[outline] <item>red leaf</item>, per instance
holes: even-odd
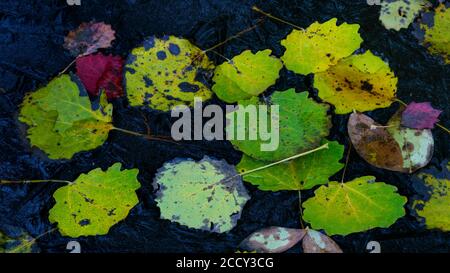
[[[419,103],[411,102],[404,111],[402,115],[401,125],[409,128],[416,129],[430,129],[434,128],[435,123],[437,123],[439,115],[443,112],[442,111],[434,109],[429,102],[425,102]]]
[[[102,22],[99,23],[92,22],[88,23],[82,23],[76,30],[70,31],[68,35],[65,38],[65,42],[64,47],[71,52],[72,56],[82,56],[94,53],[101,48],[107,48],[111,46],[111,42],[115,39],[115,31],[111,27],[111,26]]]
[[[124,63],[123,59],[118,56],[106,56],[102,54],[96,54],[77,58],[76,63],[77,74],[90,94],[94,96],[98,96],[101,90],[104,90],[108,98],[109,99],[116,98],[123,95],[123,90],[122,85],[123,75],[122,71]]]

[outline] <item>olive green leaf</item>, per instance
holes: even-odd
[[[426,5],[427,1],[423,0],[385,0],[381,3],[381,7],[379,19],[385,27],[387,29],[392,29],[398,31],[403,28],[407,28],[413,22],[415,18],[419,13]]]
[[[26,95],[21,106],[19,116],[19,120],[28,125],[27,132],[31,145],[35,146],[44,151],[52,159],[71,158],[75,153],[93,149],[103,144],[112,128],[112,105],[105,103],[97,105],[92,104],[87,94],[82,87],[72,80],[69,75],[63,75],[54,79],[46,86],[36,91]]]
[[[56,201],[56,203],[49,213],[49,219],[51,223],[58,223],[58,228],[62,235],[72,237],[107,234],[113,225],[126,218],[130,210],[139,202],[135,191],[140,188],[140,184],[137,179],[138,169],[121,170],[121,163],[116,163],[105,171],[103,171],[99,168],[93,170],[86,174],[82,174],[72,183],[66,186],[59,188],[53,195]]]
[[[213,79],[215,83],[212,89],[219,98],[227,103],[231,103],[257,96],[263,92],[269,87],[275,83],[279,76],[279,72],[283,66],[280,60],[270,55],[272,50],[267,49],[253,54],[250,50],[246,50],[239,55],[234,57],[231,61],[224,63],[216,67]]]
[[[389,65],[380,58],[368,51],[360,55],[353,55],[341,60],[335,66],[331,67],[326,71],[315,74],[314,82],[314,86],[318,91],[319,97],[335,106],[337,114],[345,114],[355,110],[362,112],[390,106],[394,101],[398,80],[390,69]]]
[[[396,187],[380,182],[375,182],[375,177],[369,176],[364,176],[345,183],[331,182],[326,186],[322,186],[315,191],[315,196],[309,199],[303,203],[304,211],[303,219],[312,225],[315,230],[324,229],[328,235],[346,235],[352,233],[364,231],[377,227],[386,228],[393,224],[397,219],[405,215],[405,211],[403,207],[406,202],[406,197],[399,195]]]
[[[358,33],[359,29],[359,24],[350,24],[344,23],[338,26],[336,24],[338,19],[334,18],[326,22],[322,23],[315,22],[305,30],[294,30],[280,43],[287,49],[281,58],[288,69],[300,74],[306,75],[312,73],[322,72],[334,65],[341,59],[350,55],[359,48],[363,40]]]
[[[340,170],[344,165],[338,161],[343,157],[344,147],[335,141],[329,142],[329,148],[307,155],[285,163],[273,166],[269,168],[248,174],[243,176],[243,180],[257,186],[261,190],[279,191],[280,190],[304,190],[313,188],[314,186],[328,183],[328,178]],[[244,155],[241,161],[236,167],[240,173],[263,166],[269,163],[256,160],[246,155]]]
[[[432,229],[436,228],[445,231],[450,231],[450,164],[448,161],[442,163],[442,170],[440,171],[435,168],[417,175],[418,181],[414,181],[414,186],[419,194],[415,199],[413,203],[413,209],[418,217],[418,218],[423,219],[427,228]]]
[[[254,159],[266,161],[277,161],[317,147],[324,137],[328,136],[331,125],[330,116],[327,115],[328,105],[318,103],[308,97],[308,92],[296,93],[294,89],[290,89],[282,92],[278,91],[274,92],[267,103],[258,101],[258,98],[254,98],[244,101],[239,101],[239,109],[233,112],[227,114],[228,121],[227,130],[232,139],[229,139],[236,148]],[[244,132],[247,136],[252,127],[249,123],[250,119],[254,125],[256,117],[251,117],[246,108],[249,105],[266,105],[279,107],[279,114],[276,115],[269,109],[264,117],[265,113],[258,113],[258,124],[262,121],[266,120],[270,129],[275,130],[279,129],[279,146],[273,151],[261,151],[261,145],[268,143],[261,136],[260,132],[257,132],[257,137],[255,141],[248,138],[245,140],[238,140],[238,132]],[[279,120],[279,126],[275,128],[271,128],[270,123],[272,118]],[[245,122],[245,128],[241,128],[243,124],[239,123],[239,117],[246,117]]]
[[[222,233],[231,230],[237,223],[244,205],[250,198],[243,184],[241,179],[236,172],[234,166],[228,164],[223,160],[216,160],[205,156],[203,159],[197,162],[191,159],[177,159],[165,163],[163,167],[158,170],[155,178],[153,184],[156,190],[156,202],[161,211],[161,218],[176,222],[189,227],[213,232]]]
[[[0,231],[0,253],[35,253],[39,252],[39,249],[35,243],[34,239],[26,233],[15,227],[9,227],[14,230],[14,234],[11,234]]]
[[[128,100],[132,106],[138,106],[147,105],[151,108],[163,111],[170,111],[172,107],[179,105],[193,106],[195,96],[207,101],[212,95],[212,93],[205,84],[208,72],[215,67],[203,51],[185,39],[178,38],[173,36],[165,36],[160,39],[152,37],[143,42],[143,46],[133,49],[128,59],[125,69],[125,75]]]
[[[450,11],[449,4],[442,3],[434,10],[434,16],[432,20],[424,18],[423,22],[420,26],[421,32],[425,32],[421,35],[419,37],[423,44],[428,50],[431,54],[438,55],[442,56],[446,64],[450,64]]]

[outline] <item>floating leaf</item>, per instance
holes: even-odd
[[[418,37],[431,54],[438,55],[442,56],[446,64],[450,64],[450,11],[449,4],[442,3],[434,10],[434,15],[429,13],[425,13],[422,22],[417,29],[418,33]]]
[[[152,37],[144,41],[143,46],[133,49],[128,59],[125,76],[128,99],[132,106],[136,106],[147,105],[152,108],[163,111],[170,111],[173,106],[180,105],[194,106],[194,96],[207,100],[212,96],[212,92],[207,88],[206,81],[207,73],[214,68],[214,66],[203,51],[185,39],[178,38],[173,36],[165,36],[160,39]]]
[[[93,170],[86,174],[81,174],[73,183],[58,189],[53,196],[56,201],[56,205],[49,211],[49,219],[51,223],[58,223],[58,228],[62,235],[72,237],[107,234],[113,225],[126,218],[130,210],[139,202],[135,191],[140,188],[140,184],[137,179],[138,169],[121,170],[121,163],[116,163],[104,172],[99,168]]]
[[[124,62],[120,56],[106,56],[102,54],[95,54],[77,58],[76,63],[77,74],[90,94],[94,96],[98,96],[101,90],[104,90],[107,97],[111,99],[119,97],[123,95],[122,80],[123,82],[123,75],[122,71]]]
[[[448,161],[442,163],[442,170],[440,171],[434,168],[429,171],[421,173],[417,175],[418,181],[414,181],[414,185],[419,194],[413,204],[413,208],[418,217],[425,220],[426,227],[430,229],[436,228],[445,231],[450,231],[450,164]]]
[[[375,177],[369,176],[364,176],[345,183],[331,182],[326,186],[322,186],[315,191],[315,196],[309,199],[303,203],[304,211],[303,219],[312,225],[315,230],[324,229],[328,235],[346,235],[352,233],[364,231],[377,227],[386,228],[393,224],[397,219],[405,215],[405,211],[403,207],[407,199],[396,192],[398,188],[381,182],[375,182]]]
[[[401,125],[409,128],[416,129],[430,129],[434,128],[434,124],[438,122],[438,118],[442,111],[434,109],[429,102],[425,102],[419,103],[411,102],[402,113]]]
[[[109,131],[113,128],[112,123],[112,104],[100,105],[92,105],[86,92],[73,81],[71,79],[69,75],[63,75],[54,79],[46,86],[36,91],[26,95],[20,109],[19,120],[28,125],[28,137],[32,145],[37,147],[47,153],[49,157],[53,159],[70,158],[76,153],[82,151],[90,150],[102,145],[107,138]]]
[[[276,165],[269,168],[248,174],[243,176],[244,181],[250,182],[252,184],[257,186],[261,190],[269,190],[273,191],[286,190],[301,190],[310,189],[317,185],[328,183],[328,178],[340,170],[344,165],[338,161],[343,157],[344,147],[337,142],[329,142],[329,148],[299,158],[285,163]],[[268,162],[256,160],[246,155],[244,155],[241,161],[237,166],[239,172],[248,171],[269,164]]]
[[[283,66],[280,60],[270,55],[272,50],[267,49],[253,54],[250,50],[246,50],[239,55],[234,57],[230,62],[226,62],[216,67],[213,79],[215,83],[212,89],[219,98],[227,103],[231,103],[257,96],[263,92],[269,87],[275,83],[279,76],[279,72]]]
[[[342,253],[342,251],[338,245],[329,237],[317,231],[310,229],[306,229],[306,234],[303,238],[302,244],[303,252],[306,253]]]
[[[324,104],[317,103],[312,99],[308,97],[308,92],[296,93],[294,89],[290,89],[282,92],[278,91],[273,93],[270,99],[270,105],[279,105],[279,115],[274,115],[268,111],[267,116],[267,120],[270,126],[271,117],[279,119],[279,144],[277,149],[273,151],[261,151],[261,145],[269,141],[263,141],[259,133],[257,140],[237,140],[237,137],[230,141],[241,151],[252,158],[265,161],[277,161],[317,147],[320,143],[322,139],[328,135],[331,124],[330,118],[327,114],[328,106]],[[247,116],[244,106],[251,105],[266,104],[255,98],[245,101],[239,101],[240,108],[236,111],[228,114],[229,120],[233,119],[237,120],[238,115]],[[238,132],[245,129],[245,135],[248,135],[250,126],[246,118],[245,128],[240,128],[237,122],[233,123],[235,127],[232,125],[227,126],[227,131]],[[278,128],[270,128],[276,131]],[[263,117],[259,116],[258,121]]]
[[[88,55],[96,52],[98,49],[110,47],[112,42],[115,38],[115,31],[111,27],[111,26],[102,22],[97,23],[93,22],[83,23],[75,30],[70,32],[65,38],[65,42],[64,46],[73,56],[77,56]]]
[[[376,167],[394,171],[410,173],[428,164],[432,156],[434,142],[431,131],[427,130],[418,130],[406,128],[400,125],[400,111],[391,118],[386,127],[378,124],[372,119],[364,114],[354,113],[350,116],[348,123],[348,132],[353,145],[360,156],[368,162]]]
[[[427,2],[424,0],[384,0],[381,4],[380,16],[379,18],[381,22],[382,22],[386,29],[393,29],[397,31],[403,28],[407,28],[413,22],[415,18],[424,7]]]
[[[155,189],[157,190],[155,199],[161,211],[161,218],[182,224],[192,228],[221,233],[229,231],[236,225],[241,213],[243,207],[250,198],[243,184],[241,179],[236,172],[234,166],[228,164],[223,160],[219,161],[206,156],[198,162],[191,159],[177,159],[165,163],[163,167],[159,169],[153,183]]]
[[[359,29],[359,24],[350,24],[344,23],[338,26],[336,24],[338,19],[334,18],[324,23],[320,23],[316,22],[311,25],[305,30],[294,30],[280,43],[287,49],[281,58],[288,69],[300,74],[306,75],[312,73],[322,72],[334,65],[341,59],[350,55],[359,48],[363,40],[358,33]]]
[[[280,227],[267,227],[254,232],[241,242],[240,246],[238,247],[248,251],[255,251],[258,253],[281,253],[291,248],[295,245],[302,239],[306,232],[301,229],[296,229]]]
[[[389,65],[369,51],[359,55],[354,55],[341,60],[338,64],[330,68],[326,71],[315,74],[314,83],[314,87],[318,89],[318,94],[323,100],[332,104],[336,107],[335,113],[340,114],[345,114],[355,110],[362,112],[390,106],[393,102],[395,97],[397,82],[398,80],[390,69]]]
[[[14,232],[4,232],[0,231],[0,253],[35,253],[39,252],[39,249],[35,243],[33,238],[26,233],[19,229],[15,227],[10,227]]]

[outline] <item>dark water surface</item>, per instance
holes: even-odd
[[[74,180],[78,175],[99,167],[106,168],[116,162],[121,162],[127,168],[139,168],[142,187],[138,192],[140,202],[125,220],[116,225],[104,236],[78,238],[84,252],[233,252],[240,241],[256,229],[269,226],[299,227],[298,197],[296,192],[262,192],[246,183],[252,198],[246,205],[237,227],[227,234],[215,234],[191,229],[159,218],[159,211],[152,196],[151,182],[156,170],[165,162],[176,157],[188,157],[199,159],[206,155],[223,158],[233,165],[239,162],[241,153],[232,149],[231,144],[225,141],[199,142],[179,146],[168,143],[152,142],[113,131],[104,145],[94,150],[77,154],[71,160],[61,161],[48,160],[38,152],[31,150],[17,121],[18,107],[25,93],[44,85],[74,59],[62,47],[64,36],[82,22],[94,20],[109,23],[116,31],[116,40],[107,52],[126,57],[132,48],[138,46],[147,36],[169,34],[188,38],[201,48],[205,49],[254,24],[262,16],[251,11],[251,6],[255,4],[262,9],[305,28],[316,20],[322,22],[336,16],[340,22],[357,23],[361,25],[360,32],[364,40],[362,48],[371,50],[389,62],[399,79],[398,97],[405,101],[431,101],[434,107],[444,110],[440,120],[449,128],[450,65],[444,66],[440,60],[429,55],[413,36],[411,28],[399,32],[387,31],[378,20],[379,7],[367,5],[363,0],[320,1],[316,0],[241,1],[217,0],[112,1],[82,0],[81,7],[70,7],[63,1],[35,0],[1,0],[0,8],[0,177],[4,179],[55,179]],[[433,230],[426,230],[408,211],[406,216],[400,219],[390,229],[376,229],[343,237],[338,235],[333,237],[345,252],[364,252],[367,241],[376,240],[380,242],[383,252],[447,252],[450,248],[450,234]],[[0,186],[0,226],[12,225],[22,228],[35,237],[54,227],[48,221],[48,211],[55,204],[51,194],[61,185],[49,184]],[[284,50],[279,42],[292,30],[290,26],[267,20],[256,29],[216,50],[230,59],[247,48],[253,50],[272,49],[275,55],[281,56]],[[114,121],[116,126],[145,133],[147,122],[154,134],[170,134],[170,114],[128,107],[125,98],[114,102]],[[346,180],[365,175],[375,175],[378,181],[385,181],[398,187],[401,194],[410,198],[415,194],[411,181],[411,176],[378,169],[367,164],[353,151],[350,158]],[[298,76],[283,69],[281,78],[268,92],[295,87],[299,91],[308,90],[312,96],[317,96],[312,87],[312,77]],[[438,167],[449,155],[449,137],[442,130],[434,129],[435,153],[430,166]],[[39,239],[39,246],[43,252],[63,252],[69,239],[54,232]],[[333,117],[333,127],[330,138],[348,146],[346,123],[348,115]],[[380,122],[385,122],[396,109],[395,105],[389,108],[368,113]],[[217,64],[224,62],[218,55],[211,55],[211,59]],[[305,191],[304,198],[312,196],[312,191]],[[297,245],[290,252],[301,251]],[[212,103],[224,104],[213,99]],[[341,178],[339,172],[334,179]]]

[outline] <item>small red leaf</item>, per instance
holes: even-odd
[[[122,71],[124,63],[123,59],[118,56],[106,56],[102,54],[96,54],[77,58],[76,63],[77,74],[83,83],[88,92],[92,95],[95,96],[99,95],[100,91],[104,90],[109,100],[110,99],[119,97],[123,95],[123,90],[122,85],[123,75]]]
[[[411,102],[404,111],[402,115],[401,125],[409,128],[416,129],[432,129],[437,121],[439,116],[442,112],[442,111],[434,109],[429,102],[425,102],[419,103]]]
[[[111,46],[111,42],[115,39],[115,31],[111,27],[111,26],[102,22],[99,23],[92,22],[88,23],[83,23],[75,30],[69,32],[65,39],[64,47],[71,52],[72,56],[82,56],[94,53],[101,48],[107,48]]]

